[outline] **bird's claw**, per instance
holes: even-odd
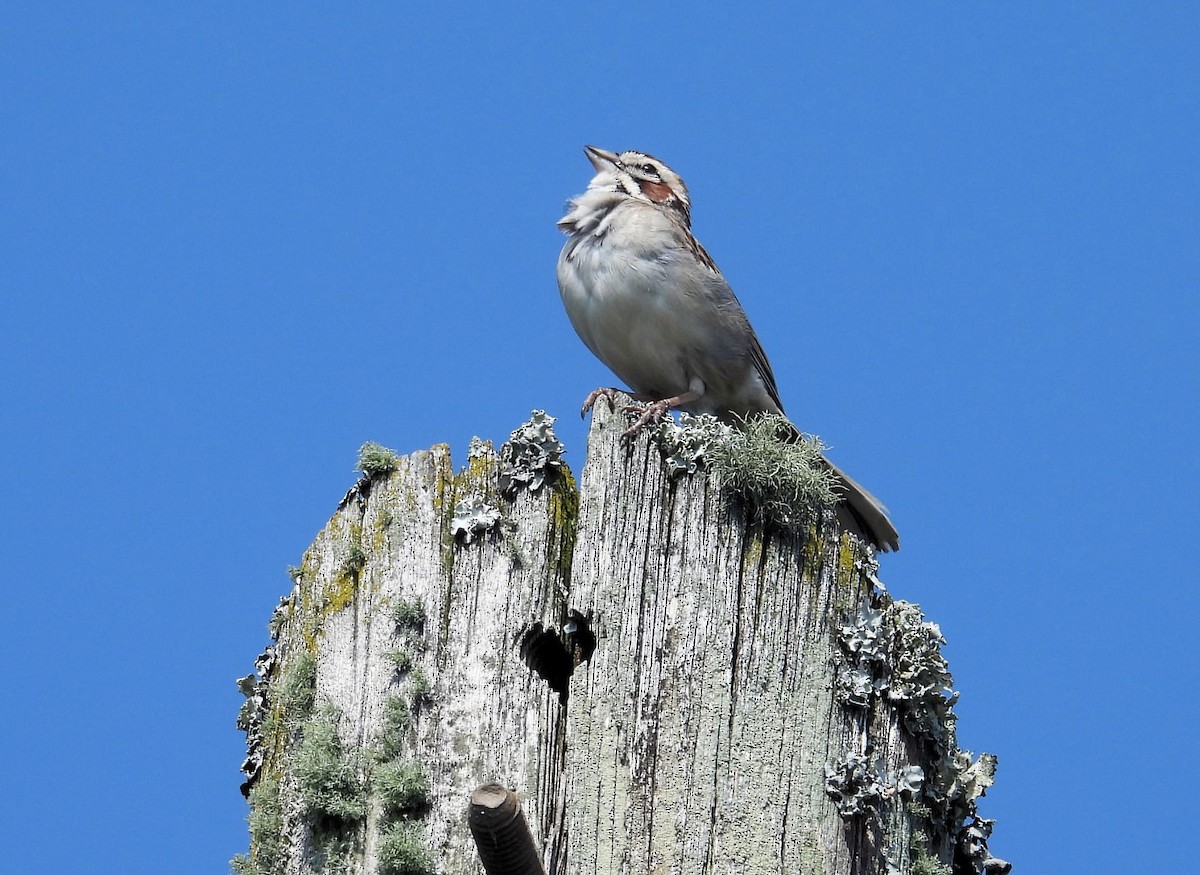
[[[594,390],[588,395],[583,404],[580,414],[582,419],[592,409],[597,401],[601,398],[607,399],[610,411],[615,410],[615,396],[620,393],[620,390],[613,387],[601,387]]]
[[[631,405],[624,408],[625,415],[637,417],[633,424],[622,433],[621,438],[622,442],[631,442],[641,430],[648,426],[660,424],[669,414],[672,405],[669,400],[661,400],[643,406]]]
[[[627,443],[632,441],[641,430],[648,426],[659,424],[667,417],[675,399],[665,399],[642,405],[628,405],[623,408],[623,413],[635,421],[621,434],[621,440]],[[611,387],[602,387],[594,390],[587,396],[581,410],[581,418],[585,416],[601,398],[607,399],[610,410],[616,410],[616,397],[624,393],[619,389]],[[643,396],[635,395],[636,400],[646,400]]]

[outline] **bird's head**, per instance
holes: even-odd
[[[633,149],[619,154],[589,145],[584,148],[585,154],[597,172],[589,184],[589,189],[616,192],[675,211],[681,215],[686,225],[690,225],[690,199],[683,179],[662,161],[648,154]]]

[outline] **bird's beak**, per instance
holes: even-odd
[[[594,146],[588,145],[583,148],[586,156],[596,171],[601,172],[607,170],[612,170],[620,165],[619,156],[615,153]]]

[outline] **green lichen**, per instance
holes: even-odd
[[[552,480],[548,501],[549,530],[547,540],[547,567],[553,569],[559,581],[569,581],[577,532],[579,511],[579,495],[575,480],[566,464],[559,464],[558,475]]]
[[[323,600],[324,608],[321,613],[323,618],[340,612],[352,603],[357,592],[359,579],[357,574],[347,573],[341,573],[328,583],[323,592]]]
[[[357,525],[351,527],[353,540],[343,562],[342,573],[358,577],[366,565],[367,555],[361,544],[361,526]]]
[[[860,576],[858,557],[852,540],[847,534],[843,533],[839,540],[838,551],[836,582],[839,587],[843,587],[855,585]]]
[[[311,714],[315,698],[317,662],[314,656],[306,652],[299,652],[281,678],[276,699],[282,708],[290,715],[300,720],[306,719]]]
[[[351,543],[343,560],[338,574],[326,584],[322,594],[322,607],[319,613],[319,622],[330,616],[337,614],[351,604],[357,594],[361,576],[367,561],[367,555],[361,544],[361,526],[355,523],[351,528]]]
[[[369,478],[389,474],[397,468],[398,457],[396,452],[377,443],[368,441],[360,447],[356,466],[356,470],[361,472]]]
[[[404,743],[411,726],[412,713],[408,703],[403,697],[394,695],[385,699],[384,708],[383,724],[373,749],[374,759],[378,762],[394,760],[402,755],[405,749]]]
[[[412,669],[413,663],[413,658],[411,652],[401,649],[386,652],[385,656],[394,666],[397,674],[403,675],[407,673]]]
[[[952,867],[931,854],[928,849],[928,837],[923,831],[917,830],[912,833],[910,846],[912,858],[910,870],[911,875],[951,875]]]
[[[918,854],[914,856],[910,870],[911,875],[951,875],[953,869],[947,864],[943,863],[936,858],[928,855]]]
[[[418,666],[413,668],[409,675],[409,690],[413,703],[417,706],[429,702],[432,698],[432,687],[424,671]]]
[[[389,825],[383,832],[378,846],[378,875],[431,875],[435,871],[433,861],[423,842],[420,829],[417,825],[405,821]]]
[[[250,849],[248,854],[235,856],[230,862],[232,870],[239,875],[272,875],[283,870],[286,862],[287,840],[284,830],[284,821],[279,780],[270,776],[263,776],[251,789],[249,795],[250,812],[247,819],[250,832]]]
[[[402,598],[397,598],[394,603],[391,614],[393,621],[399,631],[419,632],[423,629],[426,619],[426,615],[423,601],[419,598],[406,599]]]
[[[423,602],[418,598],[397,598],[393,604],[391,615],[401,642],[401,646],[386,653],[385,657],[394,664],[397,674],[405,675],[411,672],[416,658],[416,654],[424,650],[425,644],[423,633],[426,617]]]
[[[293,772],[298,784],[305,814],[314,824],[322,824],[331,820],[337,822],[354,822],[362,819],[366,812],[366,787],[360,776],[356,759],[346,752],[338,736],[336,726],[339,714],[330,706],[325,706],[304,724],[301,737],[293,758]]]
[[[467,480],[482,484],[493,484],[496,471],[496,458],[491,452],[485,453],[469,454],[467,465],[462,474],[456,480]]]
[[[380,554],[384,552],[388,542],[389,532],[395,521],[392,511],[385,507],[375,516],[375,524],[372,535],[371,542],[372,551],[376,554]]]
[[[287,745],[293,730],[309,718],[314,706],[316,690],[316,658],[307,651],[300,651],[290,662],[285,670],[269,688],[268,697],[269,711],[262,724],[262,738],[277,756]]]
[[[823,850],[823,845],[815,831],[804,831],[799,853],[798,868],[799,873],[820,872],[826,871],[826,856]]]
[[[912,800],[907,803],[906,808],[908,812],[913,818],[924,819],[928,819],[931,815],[931,810],[929,806],[916,800]]]
[[[346,835],[338,828],[322,827],[314,830],[313,840],[318,853],[317,870],[324,875],[350,875],[354,870],[354,860],[359,847],[357,836]]]
[[[446,505],[448,497],[452,495],[454,479],[453,471],[451,470],[448,444],[439,444],[431,448],[429,452],[433,455],[434,463],[434,482],[432,492],[432,500],[434,509],[439,515]]]
[[[660,447],[675,473],[694,471],[700,462],[709,470],[715,484],[744,512],[748,521],[789,531],[802,530],[811,521],[812,511],[834,506],[838,499],[835,489],[838,480],[823,455],[823,445],[814,437],[797,434],[793,426],[782,416],[767,414],[746,419],[733,428],[721,423],[711,416],[683,416],[680,425],[665,422],[657,436]]]
[[[756,573],[762,562],[766,545],[763,530],[759,527],[749,527],[744,530],[742,545],[741,565],[743,573],[751,572]]]
[[[436,518],[440,520],[440,556],[443,574],[449,584],[453,586],[453,577],[456,540],[451,531],[452,514],[444,512],[447,507],[453,508],[455,499],[454,478],[450,465],[448,448],[442,445],[443,452],[435,455],[434,478],[432,501]],[[444,625],[448,626],[448,614],[449,606],[447,602],[445,609]]]
[[[432,862],[421,839],[420,830],[413,821],[427,815],[430,808],[430,793],[428,777],[422,765],[406,757],[406,743],[410,728],[411,710],[406,700],[399,696],[391,696],[384,703],[383,725],[370,750],[373,765],[370,778],[372,791],[379,804],[381,838],[379,848],[379,873],[432,873]]]
[[[428,779],[421,764],[414,761],[392,760],[378,765],[373,774],[372,785],[379,799],[384,817],[391,819],[410,818],[428,808],[430,803]]]

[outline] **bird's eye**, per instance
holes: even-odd
[[[640,168],[643,172],[649,175],[657,175],[657,170],[654,165],[649,163],[644,163]]]

